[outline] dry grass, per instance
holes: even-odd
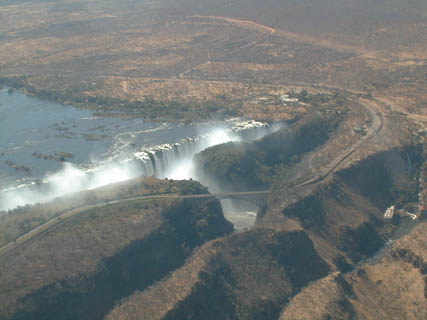
[[[292,119],[310,110],[308,105],[293,111],[273,105],[257,104],[255,99],[247,99],[248,93],[255,91],[258,97],[296,85],[310,88],[314,84],[348,88],[405,99],[403,107],[414,113],[422,112],[425,107],[423,92],[423,71],[426,67],[425,38],[426,24],[417,18],[425,8],[414,4],[396,11],[393,6],[386,9],[390,16],[400,16],[399,22],[391,22],[381,16],[377,7],[370,8],[368,16],[363,15],[353,2],[348,9],[338,5],[328,9],[335,13],[331,18],[321,20],[311,13],[326,14],[321,1],[305,9],[303,16],[298,5],[292,6],[287,3],[269,2],[270,13],[260,16],[256,15],[260,8],[256,3],[249,6],[242,0],[233,0],[228,9],[220,4],[214,11],[209,3],[195,5],[191,0],[184,1],[177,6],[165,0],[158,2],[143,2],[137,5],[128,3],[119,6],[112,2],[90,1],[71,2],[64,0],[59,3],[35,1],[23,4],[6,3],[0,6],[2,36],[0,40],[1,75],[7,77],[29,75],[28,81],[38,90],[48,90],[56,92],[72,92],[81,96],[101,96],[119,98],[130,101],[143,99],[149,96],[161,101],[182,101],[193,105],[206,101],[217,101],[218,96],[224,97],[223,103],[245,115],[259,119]],[[352,28],[345,27],[339,17],[345,17],[350,11],[352,16],[347,22]],[[360,15],[360,23],[354,17]],[[309,26],[318,23],[316,29]]]

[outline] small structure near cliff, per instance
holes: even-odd
[[[386,210],[386,211],[384,215],[384,219],[392,219],[395,212],[395,207],[394,205],[390,207]]]

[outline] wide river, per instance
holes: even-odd
[[[254,131],[244,139],[255,139],[272,130],[267,125],[258,122],[239,119],[232,119],[225,121],[184,125],[180,124],[147,122],[142,119],[124,119],[113,117],[94,117],[91,111],[40,100],[17,91],[10,94],[4,88],[0,93],[0,211],[10,209],[22,205],[46,201],[70,192],[79,191],[133,178],[142,174],[154,174],[140,166],[146,162],[153,163],[153,150],[168,149],[175,145],[175,152],[169,152],[167,157],[162,157],[162,162],[173,153],[176,158],[180,154],[179,165],[170,163],[164,165],[160,172],[157,164],[156,176],[174,178],[193,178],[189,159],[197,152],[206,147],[229,141],[243,139],[239,132]],[[194,141],[187,138],[198,139],[197,148],[191,149]],[[44,184],[50,187],[41,188]]]

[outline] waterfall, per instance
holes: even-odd
[[[223,129],[215,130],[207,134],[195,137],[185,138],[173,144],[164,144],[141,149],[134,154],[134,158],[130,161],[138,161],[140,165],[142,175],[147,176],[155,176],[161,178],[177,178],[176,174],[170,171],[174,169],[184,170],[186,166],[191,166],[190,163],[195,154],[209,147],[222,143],[233,141],[243,141],[247,142],[259,139],[265,135],[278,129],[280,125],[272,125],[255,121],[247,121],[238,123],[228,129]],[[193,176],[186,176],[180,171],[178,178],[194,178]]]
[[[228,128],[217,128],[199,136],[185,138],[171,144],[164,144],[147,147],[143,147],[120,156],[97,162],[86,167],[64,162],[63,169],[55,173],[50,173],[39,183],[6,190],[0,193],[0,210],[7,210],[24,205],[50,201],[56,197],[75,192],[97,188],[109,184],[135,178],[139,176],[155,176],[159,178],[183,179],[196,178],[193,168],[193,156],[208,147],[231,141],[251,141],[259,138],[280,128],[280,126],[253,121],[239,121],[228,123]]]

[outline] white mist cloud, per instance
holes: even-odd
[[[135,178],[139,176],[143,173],[139,164],[134,160],[138,158],[137,153],[130,155],[119,155],[114,157],[114,159],[106,162],[100,162],[92,158],[92,162],[99,164],[94,168],[89,171],[70,163],[64,163],[63,167],[60,171],[53,173],[48,173],[44,179],[42,186],[34,186],[22,188],[11,189],[0,193],[0,210],[7,210],[28,204],[40,203],[50,201],[57,197],[63,196],[70,193],[93,189],[113,183],[119,182]],[[158,177],[180,180],[184,179],[197,178],[194,168],[193,158],[195,154],[206,148],[216,145],[232,141],[240,141],[242,137],[224,127],[217,127],[209,130],[207,134],[200,135],[198,139],[193,142],[192,148],[179,158],[175,159],[173,163],[168,163],[168,168],[163,172],[158,173]],[[119,161],[120,158],[124,158],[128,161]],[[263,135],[267,133],[264,127]]]
[[[113,183],[128,180],[136,177],[141,174],[135,167],[127,163],[120,163],[116,162],[100,166],[89,172],[82,169],[70,163],[65,163],[61,170],[52,174],[48,174],[43,181],[42,187],[24,188],[13,189],[3,192],[0,196],[0,210],[7,210],[28,204],[42,203],[70,193],[93,189]]]
[[[211,132],[207,134],[206,144],[203,149],[216,145],[226,143],[232,141],[241,141],[240,137],[236,134],[228,130],[223,128],[218,128],[220,129],[215,129]]]
[[[162,175],[162,177],[166,177],[174,180],[197,179],[196,173],[194,169],[194,161],[193,159],[195,154],[207,148],[224,143],[232,141],[240,141],[241,139],[238,135],[225,128],[215,128],[207,134],[201,136],[201,137],[198,141],[197,146],[193,149],[191,153],[187,154],[184,158],[180,159],[171,165]]]
[[[51,175],[48,175],[43,181],[51,185],[51,196],[60,195],[67,193],[75,192],[80,191],[87,185],[89,180],[88,176],[84,171],[69,163],[65,163],[63,169],[60,171]]]
[[[183,180],[193,178],[195,178],[193,157],[189,157],[182,160],[171,166],[171,167],[165,175],[165,177],[175,180]]]
[[[96,168],[89,172],[85,171],[70,163],[65,163],[62,170],[54,174],[47,176],[44,182],[48,184],[50,189],[49,196],[50,198],[64,195],[64,194],[97,188],[109,184],[123,181],[131,179],[137,176],[138,174],[135,169],[126,163],[111,163]]]

